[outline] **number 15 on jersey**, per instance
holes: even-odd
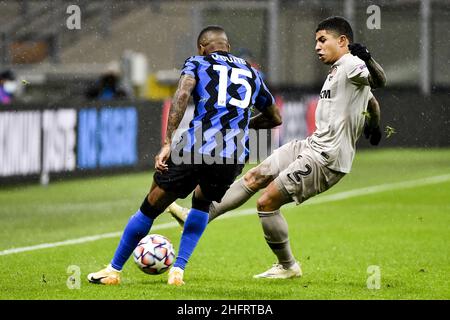
[[[245,87],[245,95],[243,100],[240,100],[233,98],[230,99],[229,104],[244,109],[248,107],[250,102],[251,94],[251,87],[249,83],[246,78],[241,78],[240,75],[242,75],[248,78],[252,78],[252,74],[250,71],[237,68],[231,68],[231,72],[230,81],[234,84],[241,85]],[[222,107],[226,107],[227,88],[228,80],[228,67],[221,65],[214,65],[213,69],[219,71],[219,77],[218,100],[218,106]]]

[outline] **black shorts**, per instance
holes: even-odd
[[[213,201],[220,202],[226,192],[235,179],[242,171],[244,164],[182,164],[176,165],[169,159],[167,162],[168,166],[168,170],[163,173],[155,172],[154,177],[154,181],[159,187],[168,192],[176,194],[178,198],[185,198],[199,185],[204,195],[208,200]]]

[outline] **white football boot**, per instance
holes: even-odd
[[[174,202],[166,209],[179,224],[182,228],[184,228],[184,224],[186,220],[189,210],[189,208],[186,208],[179,205],[175,202]]]
[[[180,286],[184,285],[183,277],[184,273],[184,270],[178,267],[172,267],[169,271],[168,280],[168,284],[171,285]]]
[[[257,278],[280,279],[286,279],[290,278],[301,277],[302,276],[302,272],[301,267],[299,262],[298,261],[293,265],[287,269],[284,268],[281,264],[277,263],[276,263],[268,270],[260,274],[254,275],[253,278]]]

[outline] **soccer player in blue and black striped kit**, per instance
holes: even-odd
[[[111,262],[106,268],[88,275],[88,280],[93,283],[110,284],[120,284],[120,271],[141,238],[148,234],[155,219],[176,199],[186,197],[193,191],[192,206],[185,224],[176,260],[169,273],[168,283],[177,286],[184,284],[183,277],[184,269],[208,222],[208,211],[212,201],[220,202],[226,191],[240,173],[249,154],[248,143],[248,129],[271,128],[281,124],[281,117],[273,98],[257,70],[251,67],[245,60],[230,54],[230,45],[224,29],[218,26],[208,26],[201,31],[197,40],[198,55],[187,59],[182,70],[178,86],[171,105],[164,144],[155,159],[155,171],[153,183],[139,210],[130,218]],[[182,119],[191,94],[195,105],[194,117],[187,131],[182,134],[180,141],[171,141]],[[250,119],[252,105],[261,112]]]

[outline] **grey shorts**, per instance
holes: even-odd
[[[299,204],[313,196],[326,191],[339,181],[346,173],[334,171],[321,164],[317,159],[318,156],[316,152],[310,149],[305,140],[294,140],[277,149],[266,159],[259,165],[262,174],[273,176],[278,189]]]

